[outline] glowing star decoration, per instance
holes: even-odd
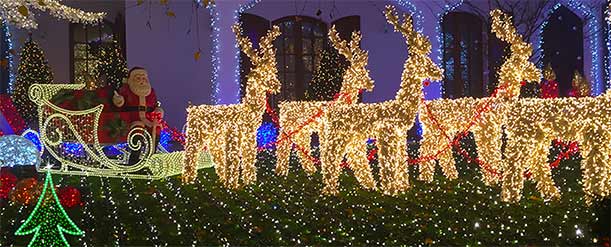
[[[369,71],[365,68],[368,62],[368,54],[360,48],[360,42],[362,37],[360,32],[352,32],[352,39],[349,44],[341,39],[334,26],[329,31],[329,38],[334,47],[345,57],[350,64],[343,76],[342,86],[336,100],[331,102],[321,101],[308,101],[286,102],[280,103],[280,115],[279,120],[281,128],[281,140],[277,143],[278,149],[278,159],[276,169],[276,173],[280,175],[286,175],[288,171],[289,156],[292,142],[299,148],[307,148],[306,151],[309,151],[311,134],[315,132],[319,133],[319,136],[325,138],[322,134],[324,121],[323,112],[337,105],[356,103],[360,92],[363,88],[369,91],[373,90],[374,82],[369,75]],[[303,152],[297,152],[304,170],[309,174],[313,174],[316,170],[313,159]],[[371,180],[366,187],[373,188],[373,180]],[[325,143],[322,139],[319,143]]]
[[[394,26],[395,31],[401,32],[406,40],[409,55],[404,65],[400,88],[394,100],[379,103],[365,104],[337,105],[326,112],[321,144],[322,172],[324,185],[323,194],[338,194],[338,180],[341,169],[342,154],[346,154],[352,167],[358,167],[355,171],[356,178],[364,178],[372,176],[367,158],[365,141],[370,137],[377,138],[380,169],[380,187],[385,194],[394,195],[406,190],[409,186],[407,170],[407,161],[406,143],[408,130],[413,126],[422,94],[422,83],[424,79],[440,80],[442,76],[442,71],[429,57],[431,49],[430,41],[424,36],[414,30],[411,16],[404,16],[404,23],[399,23],[399,18],[395,13],[395,8],[387,5],[385,13],[387,21]],[[347,73],[351,76],[358,76],[353,73]],[[359,77],[351,80],[359,80]]]
[[[201,151],[206,147],[210,153],[215,164],[215,168],[220,181],[228,188],[240,188],[240,177],[245,186],[256,181],[256,170],[255,163],[257,151],[256,137],[258,128],[262,121],[262,116],[266,109],[267,93],[279,93],[281,84],[277,77],[277,70],[273,42],[280,34],[279,26],[275,26],[260,40],[260,49],[254,49],[252,43],[247,37],[243,37],[241,27],[237,24],[232,27],[239,45],[244,53],[250,58],[253,66],[247,77],[246,93],[241,104],[225,105],[210,105],[190,106],[187,110],[186,152],[182,178],[184,183],[193,183],[196,177],[196,161]]]
[[[499,80],[501,84],[495,91],[491,97],[474,99],[470,97],[457,99],[442,99],[426,101],[421,104],[419,114],[423,129],[420,151],[421,158],[419,179],[429,182],[432,181],[435,168],[435,159],[437,159],[445,176],[451,179],[458,177],[452,154],[452,146],[459,144],[456,135],[460,136],[472,130],[478,151],[478,158],[484,182],[489,186],[498,183],[501,178],[501,155],[502,127],[506,121],[505,115],[510,108],[511,102],[519,96],[521,81],[539,81],[541,71],[534,64],[528,61],[532,53],[532,46],[522,40],[522,36],[517,33],[510,16],[504,14],[499,10],[492,10],[491,14],[492,18],[492,30],[499,39],[509,43],[511,50],[511,54],[499,70]]]
[[[0,17],[10,23],[15,25],[19,28],[26,29],[35,29],[39,26],[35,19],[35,15],[31,10],[36,10],[42,12],[47,12],[55,18],[66,20],[72,23],[95,24],[100,22],[107,13],[93,13],[70,7],[62,4],[60,0],[39,0],[35,1],[29,0],[0,0]]]
[[[127,155],[119,155],[122,157],[109,157],[104,151],[104,146],[100,143],[97,135],[93,135],[93,141],[86,142],[83,133],[98,133],[100,116],[104,106],[100,104],[90,109],[75,111],[64,109],[50,102],[54,95],[61,90],[78,90],[84,87],[84,84],[35,84],[30,87],[29,92],[30,99],[37,105],[40,140],[46,151],[59,162],[59,166],[53,166],[49,171],[55,174],[61,174],[144,179],[159,179],[179,174],[182,170],[181,162],[184,158],[184,152],[156,153],[153,139],[146,129],[138,127],[132,128],[128,133],[126,149],[135,151],[140,150],[141,154],[137,163],[130,165],[127,161]],[[196,162],[196,168],[208,167],[212,166],[208,155],[204,153]],[[76,125],[77,119],[87,117],[93,119],[93,123],[89,125]],[[70,150],[80,149],[77,152],[70,152]]]
[[[31,165],[38,166],[40,163],[39,151],[35,144],[29,140],[21,136],[13,135],[9,135],[5,136],[0,136],[0,150],[2,150],[0,153],[0,167],[9,167],[27,165]]]
[[[28,218],[18,229],[14,234],[19,236],[35,234],[28,246],[70,246],[65,237],[64,233],[77,236],[81,236],[85,233],[77,227],[69,217],[61,205],[53,185],[51,174],[47,172],[43,189],[36,206]]]

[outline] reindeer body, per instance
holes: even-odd
[[[551,169],[548,163],[549,146],[551,141],[555,139],[578,141],[580,145],[580,152],[583,158],[581,162],[581,168],[583,172],[583,188],[588,202],[597,195],[603,197],[611,195],[611,164],[606,161],[611,153],[611,135],[606,126],[611,126],[611,92],[607,91],[604,95],[596,97],[545,99],[521,99],[515,102],[512,109],[508,114],[507,135],[508,139],[506,151],[507,155],[502,190],[502,197],[503,201],[517,202],[521,197],[524,179],[523,173],[527,170],[532,173],[532,177],[537,183],[537,188],[544,199],[557,199],[560,194],[551,177]]]
[[[352,39],[348,44],[340,39],[334,27],[329,30],[329,38],[336,49],[347,59],[350,64],[343,77],[342,86],[340,90],[338,98],[335,102],[315,101],[284,102],[280,103],[280,115],[279,119],[281,128],[281,140],[278,144],[276,174],[285,175],[288,173],[288,166],[291,147],[291,141],[305,150],[301,150],[296,153],[300,159],[302,166],[308,175],[316,172],[316,168],[313,161],[308,155],[302,152],[309,152],[310,146],[310,138],[313,133],[318,133],[320,138],[324,138],[321,134],[323,130],[323,125],[326,122],[322,112],[339,105],[350,104],[357,102],[360,90],[365,89],[369,91],[373,89],[374,84],[373,80],[369,77],[368,71],[365,67],[368,61],[368,54],[358,47],[362,36],[359,31],[352,34]],[[325,142],[321,140],[319,143]]]
[[[455,166],[451,147],[455,137],[468,129],[472,130],[478,151],[479,159],[485,167],[481,169],[484,182],[488,185],[497,184],[501,179],[499,172],[503,169],[500,165],[502,156],[501,152],[502,128],[507,122],[507,114],[519,94],[522,81],[538,81],[542,72],[532,63],[527,60],[532,53],[531,45],[524,42],[513,26],[511,18],[497,10],[491,11],[492,19],[492,29],[500,39],[510,44],[512,53],[501,67],[499,73],[500,84],[496,96],[483,98],[440,99],[425,102],[421,104],[419,114],[423,129],[423,137],[421,141],[420,153],[421,157],[427,157],[420,164],[420,179],[428,182],[432,182],[435,165],[435,161],[429,157],[437,157],[440,165],[445,176],[451,179],[457,178],[458,174]]]
[[[251,41],[246,38],[240,36],[242,32],[240,27],[236,25],[233,29],[238,39],[238,43],[244,52],[252,61],[253,67],[248,75],[246,93],[241,104],[227,105],[210,105],[190,106],[187,110],[187,136],[185,162],[183,177],[183,182],[192,182],[195,178],[195,162],[198,158],[198,153],[206,146],[212,157],[219,180],[228,188],[240,188],[240,177],[245,185],[253,183],[256,179],[256,169],[255,165],[257,149],[256,142],[257,129],[261,124],[266,102],[266,93],[271,92],[278,92],[280,88],[280,83],[277,77],[275,54],[272,43],[275,38],[280,35],[279,28],[275,25],[261,41],[260,50],[253,50]]]
[[[336,194],[338,190],[338,180],[340,169],[341,154],[346,154],[358,180],[366,188],[372,188],[376,187],[365,153],[365,141],[369,136],[378,139],[380,171],[380,186],[385,194],[397,194],[407,189],[409,185],[406,160],[407,156],[406,148],[407,132],[413,126],[422,93],[422,80],[429,78],[436,81],[441,78],[442,71],[428,58],[431,48],[430,43],[427,38],[413,30],[411,17],[405,17],[404,24],[399,24],[398,16],[394,15],[394,7],[387,6],[386,17],[396,30],[401,32],[406,39],[409,49],[409,57],[405,63],[402,78],[401,87],[394,100],[379,103],[367,104],[339,105],[329,110],[325,116],[327,121],[323,133],[324,137],[321,146],[323,183],[324,183],[323,194]]]

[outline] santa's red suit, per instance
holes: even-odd
[[[128,84],[124,84],[119,90],[118,94],[124,97],[124,103],[122,107],[119,107],[119,111],[128,112],[126,121],[130,124],[136,121],[141,121],[141,117],[140,112],[143,111],[147,113],[151,113],[156,109],[157,100],[155,92],[153,88],[151,88],[151,93],[146,97],[142,105],[140,101],[140,97],[133,93],[130,89]],[[146,118],[151,121],[153,121],[153,118],[151,114],[146,114]]]

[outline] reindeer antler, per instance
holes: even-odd
[[[281,34],[280,29],[278,26],[274,25],[261,40],[260,45],[260,47],[264,48],[266,47],[273,48],[272,42]],[[261,51],[264,52],[266,51]]]
[[[495,9],[490,12],[492,19],[492,31],[496,34],[498,38],[506,42],[511,44],[515,44],[519,42],[523,42],[520,34],[518,34],[516,29],[512,21],[512,17],[498,9]]]
[[[245,37],[242,36],[242,29],[240,25],[236,23],[232,27],[232,29],[236,36],[237,43],[243,52],[249,57],[253,64],[256,64],[258,60],[257,56],[256,51],[253,47],[252,43],[249,38]]]
[[[396,10],[394,6],[390,5],[387,5],[385,11],[385,15],[388,23],[392,24],[396,32],[401,32],[404,36],[408,38],[413,36],[415,32],[414,28],[413,27],[413,22],[412,17],[408,15],[404,15],[404,20],[402,24],[399,23],[399,18],[397,14],[396,15]]]
[[[349,59],[352,57],[352,53],[346,41],[341,39],[338,32],[336,31],[335,26],[332,26],[329,31],[328,37],[331,42],[334,48],[339,51],[342,55]]]

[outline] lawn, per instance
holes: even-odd
[[[183,185],[178,177],[155,181],[53,175],[56,186],[76,186],[82,194],[83,205],[67,209],[67,213],[85,233],[84,237],[65,236],[73,246],[131,245],[217,245],[221,244],[242,245],[395,245],[403,244],[464,245],[504,245],[508,244],[529,245],[592,245],[608,241],[609,223],[609,200],[599,201],[591,207],[586,206],[581,189],[578,160],[563,161],[553,172],[556,183],[561,184],[562,200],[550,202],[542,202],[531,181],[526,183],[523,200],[517,205],[500,202],[500,188],[486,187],[480,180],[478,166],[459,159],[460,178],[451,182],[438,173],[433,184],[416,181],[416,166],[410,167],[412,189],[406,193],[396,197],[385,196],[375,191],[365,191],[359,187],[349,169],[344,169],[341,179],[341,193],[337,197],[321,196],[321,174],[308,177],[293,159],[288,177],[278,177],[273,174],[274,152],[266,151],[259,154],[257,184],[238,191],[227,190],[218,183],[213,169],[200,170],[197,182],[192,185]],[[35,206],[25,206],[0,198],[0,226],[2,234],[0,246],[26,245],[33,235],[16,237],[14,232]]]

